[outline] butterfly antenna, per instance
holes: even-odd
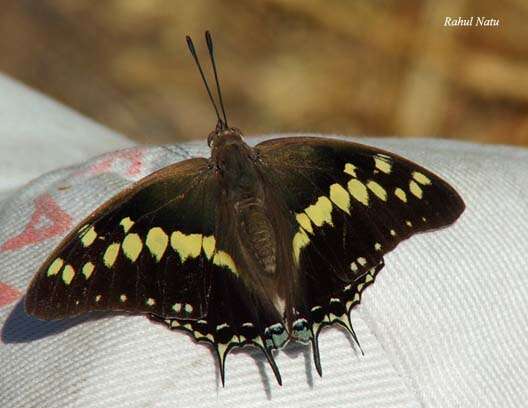
[[[187,44],[190,52],[193,57],[198,68],[202,79],[206,88],[208,95],[213,106],[219,123],[223,122],[221,118],[217,107],[212,95],[210,88],[206,79],[200,63],[193,43],[191,37],[187,35],[186,38]]]
[[[225,109],[224,107],[222,95],[219,82],[216,66],[214,55],[214,51],[212,37],[208,29],[205,33],[205,36],[208,49],[210,58],[212,63],[217,90],[218,95],[221,109],[226,127],[228,127]]]

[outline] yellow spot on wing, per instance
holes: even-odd
[[[367,189],[365,185],[360,181],[356,179],[353,179],[348,182],[348,189],[350,193],[356,200],[360,202],[366,206],[368,206],[369,197]]]
[[[155,299],[151,298],[148,298],[145,303],[147,304],[145,305],[151,306],[155,305],[156,302]]]
[[[212,236],[204,236],[202,241],[202,245],[204,252],[208,259],[210,259],[214,252],[215,247],[216,243],[214,236],[210,235]]]
[[[308,236],[305,231],[301,229],[294,236],[292,243],[293,248],[294,260],[297,265],[299,264],[300,254],[301,250],[310,243],[310,240]]]
[[[330,186],[330,200],[335,204],[341,209],[350,215],[350,196],[346,189],[344,189],[340,184],[336,183]]]
[[[97,295],[95,298],[95,301],[98,302],[99,302],[102,296],[101,295]]]
[[[90,246],[95,240],[97,238],[97,234],[93,226],[92,226],[87,229],[84,227],[82,229],[86,231],[82,233],[81,242],[82,244],[85,248]]]
[[[83,266],[82,271],[82,272],[86,279],[88,279],[92,274],[95,268],[94,264],[92,262],[88,262]]]
[[[406,203],[407,202],[407,198],[406,194],[404,190],[398,187],[398,188],[395,189],[394,194],[402,201]]]
[[[411,180],[409,184],[409,188],[411,193],[418,198],[421,199],[423,195],[423,192],[420,186],[413,180]]]
[[[202,246],[202,234],[191,234],[187,235],[179,231],[174,231],[171,236],[171,245],[174,250],[179,254],[181,262],[184,263],[187,258],[196,258],[200,255]]]
[[[381,156],[378,156],[374,158],[375,162],[375,167],[379,170],[386,174],[390,174],[392,166],[390,162],[385,157]]]
[[[65,284],[68,285],[70,284],[73,279],[75,275],[75,271],[71,265],[67,264],[64,268],[63,272],[62,273],[62,278]]]
[[[155,227],[150,229],[147,235],[146,240],[146,245],[149,249],[152,255],[158,263],[160,261],[164,254],[168,245],[169,238],[162,228],[159,227]]]
[[[357,177],[355,170],[358,168],[352,164],[348,163],[345,164],[344,173],[345,173],[350,175],[354,177]]]
[[[185,304],[184,308],[185,312],[190,313],[193,311],[193,306],[190,304]]]
[[[213,263],[218,266],[225,267],[227,268],[236,275],[238,276],[238,272],[236,268],[236,266],[233,260],[230,255],[225,252],[220,250],[216,252],[213,258]]]
[[[421,172],[416,171],[412,173],[412,177],[419,183],[423,185],[429,185],[431,184],[431,180]]]
[[[380,199],[383,201],[387,201],[387,194],[384,188],[376,182],[371,180],[367,183],[367,187]]]
[[[130,217],[125,217],[120,221],[120,225],[123,227],[124,233],[127,233],[132,226],[134,225],[134,221],[132,221]]]
[[[105,265],[109,268],[111,268],[114,264],[117,258],[120,246],[120,244],[115,242],[108,246],[103,256],[103,261]]]
[[[122,244],[123,252],[127,258],[133,262],[135,262],[139,256],[143,248],[143,244],[141,239],[137,233],[133,233],[131,234],[127,234],[124,239]]]
[[[331,214],[332,210],[332,203],[328,198],[324,196],[320,196],[315,204],[311,205],[305,209],[305,212],[315,225],[319,227],[323,225],[325,222],[333,226]]]
[[[179,303],[175,303],[172,307],[173,310],[178,313],[179,311],[180,313],[181,309],[182,305]]]
[[[121,294],[120,296],[120,300],[121,302],[125,302],[127,299],[127,298],[126,294]]]
[[[56,258],[51,264],[48,269],[47,272],[47,276],[49,276],[56,275],[61,269],[64,263],[63,259],[59,258]]]
[[[313,230],[310,219],[309,218],[305,213],[299,213],[301,214],[296,214],[296,219],[300,226],[306,231],[312,234],[313,234]]]

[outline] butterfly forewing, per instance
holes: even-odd
[[[286,202],[291,212],[291,221],[296,224],[296,233],[291,238],[294,261],[299,264],[300,274],[305,280],[305,304],[299,308],[328,307],[331,299],[339,299],[345,287],[352,300],[369,283],[382,264],[383,255],[394,248],[398,243],[415,233],[448,225],[455,221],[464,209],[464,204],[456,192],[445,182],[424,168],[394,154],[355,143],[317,138],[286,138],[267,141],[255,146],[268,181],[273,187],[278,197]],[[359,289],[350,288],[350,284],[359,285]]]
[[[32,282],[27,295],[26,305],[28,312],[45,319],[61,318],[92,310],[123,310],[133,312],[153,313],[170,317],[198,318],[206,313],[210,282],[209,278],[215,249],[215,206],[218,190],[209,176],[206,159],[191,159],[163,169],[141,181],[102,206],[69,235],[44,264]]]

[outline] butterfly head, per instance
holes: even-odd
[[[226,123],[221,120],[219,120],[214,130],[208,135],[207,140],[208,146],[214,148],[215,144],[217,146],[223,144],[227,141],[236,141],[240,142],[243,141],[242,136],[242,132],[237,128],[227,126]]]
[[[244,181],[243,175],[249,176],[253,166],[251,165],[255,158],[254,151],[244,142],[241,131],[237,128],[219,127],[219,124],[215,130],[211,132],[208,138],[208,142],[211,148],[211,162],[217,173],[220,176],[233,187]],[[251,177],[249,184],[254,184],[255,180]]]

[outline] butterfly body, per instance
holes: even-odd
[[[215,139],[211,156],[212,165],[217,179],[222,188],[221,193],[220,206],[226,208],[226,216],[232,218],[234,225],[233,232],[236,237],[240,247],[238,251],[253,267],[266,275],[275,275],[277,257],[274,231],[267,205],[266,190],[263,185],[263,178],[262,169],[258,169],[258,159],[255,151],[243,141],[239,131],[229,130],[218,134]],[[221,221],[225,221],[223,217],[219,217]],[[222,224],[216,229],[222,229]]]
[[[348,141],[314,137],[289,137],[268,140],[251,147],[244,141],[241,132],[220,119],[217,107],[218,126],[207,138],[211,151],[211,158],[192,158],[166,167],[137,182],[97,208],[65,238],[42,265],[32,281],[26,296],[26,312],[42,319],[54,320],[96,310],[142,313],[172,329],[185,330],[198,340],[211,343],[218,354],[223,382],[225,357],[233,347],[252,345],[261,349],[269,362],[279,383],[281,379],[271,351],[282,347],[290,340],[312,344],[316,369],[321,373],[317,338],[323,326],[335,323],[345,327],[358,343],[350,319],[350,310],[359,304],[364,289],[371,284],[384,265],[383,256],[413,234],[444,227],[455,222],[464,209],[464,202],[450,185],[426,169],[393,153]],[[192,42],[188,39],[189,47],[196,60]],[[212,44],[206,34],[211,57]]]
[[[225,246],[230,246],[229,251],[233,256],[236,265],[240,266],[240,278],[258,306],[274,316],[278,323],[286,316],[285,323],[290,326],[294,315],[295,299],[301,296],[298,285],[292,284],[298,282],[298,269],[294,267],[291,246],[294,224],[289,216],[287,207],[268,179],[266,168],[260,159],[258,151],[245,143],[239,129],[218,129],[211,141],[212,146],[210,162],[214,177],[220,187],[220,194],[217,211],[216,236],[225,238]]]

